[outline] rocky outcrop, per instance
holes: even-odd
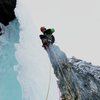
[[[77,59],[74,57],[70,58],[70,59],[66,57],[65,53],[60,50],[58,46],[52,45],[54,46],[50,46],[47,50],[47,52],[49,56],[51,62],[54,69],[54,72],[58,80],[57,83],[59,87],[61,94],[61,99],[64,100],[100,100],[100,66],[94,66],[90,63],[88,63],[79,59]]]
[[[5,25],[9,25],[7,24],[15,18],[14,9],[16,5],[16,0],[0,0],[0,22]]]

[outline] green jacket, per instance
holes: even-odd
[[[44,36],[45,34],[49,39],[55,31],[53,28],[52,29],[48,29],[44,32]]]

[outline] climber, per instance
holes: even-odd
[[[50,46],[49,45],[54,43],[55,41],[55,39],[53,35],[52,35],[55,31],[53,28],[49,29],[44,28],[46,27],[41,27],[40,29],[43,34],[44,35],[40,35],[40,39],[42,40],[43,46],[44,47],[46,48],[46,46]]]

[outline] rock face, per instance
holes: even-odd
[[[54,72],[58,80],[57,82],[61,93],[61,96],[62,100],[100,100],[100,66],[94,66],[90,63],[88,63],[79,59],[74,58],[74,57],[69,59],[69,58],[66,57],[65,53],[60,50],[57,46],[53,45],[54,46],[50,46],[47,50],[47,52],[49,56],[51,62],[54,69]]]
[[[16,5],[16,0],[0,0],[0,22],[5,25],[9,25],[7,24],[15,18],[14,9]]]

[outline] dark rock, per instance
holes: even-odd
[[[7,24],[15,18],[14,9],[16,6],[16,0],[0,0],[0,22],[5,25],[9,25]]]
[[[0,24],[0,36],[2,36],[5,32],[5,25],[1,23]]]
[[[2,29],[1,28],[0,26],[0,33]]]

